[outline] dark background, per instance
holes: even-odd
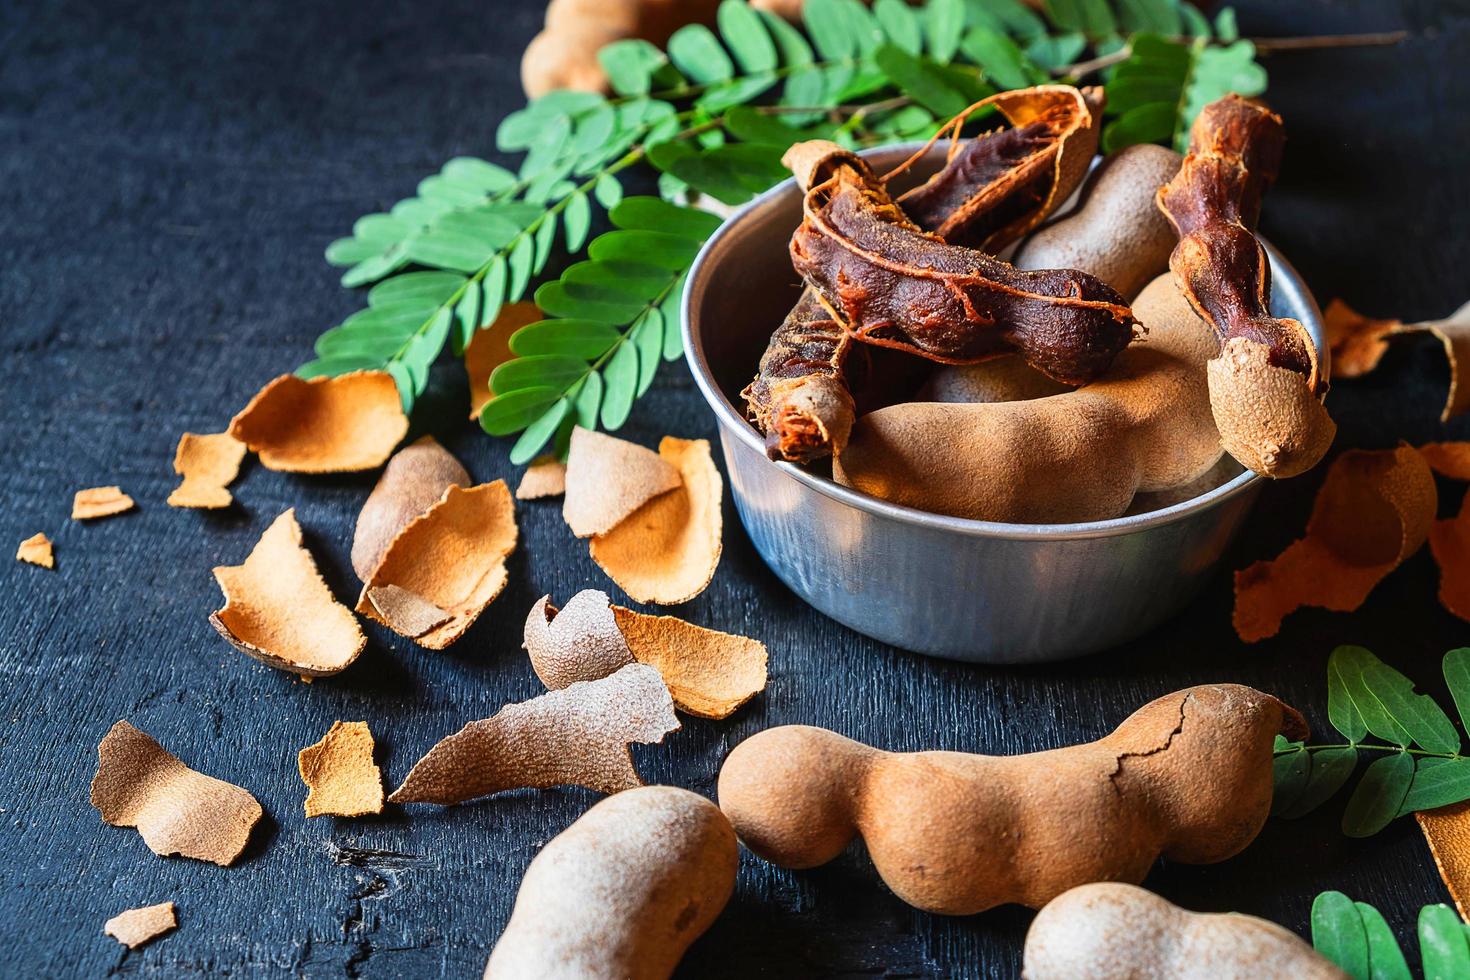
[[[0,973],[7,975],[478,976],[532,856],[596,799],[580,789],[514,793],[454,809],[392,807],[380,819],[304,821],[295,755],[338,719],[370,721],[391,787],[436,739],[541,690],[519,646],[524,613],[538,596],[612,587],[546,501],[519,507],[522,536],[506,591],[459,645],[437,654],[380,631],[354,668],[308,686],[235,653],[206,624],[219,599],[209,568],[240,562],[273,517],[292,505],[339,598],[356,595],[347,555],[355,515],[375,475],[299,478],[245,465],[233,510],[216,515],[166,508],[178,433],[218,431],[265,381],[308,358],[312,338],[360,305],[320,255],[361,214],[388,206],[455,153],[490,155],[496,122],[521,103],[517,60],[542,17],[538,2],[24,4],[0,2],[0,299],[5,377],[0,392],[0,540],[8,547],[41,529],[56,541],[56,572],[0,560]],[[784,722],[821,724],[883,746],[1017,753],[1094,739],[1147,699],[1193,683],[1236,680],[1279,694],[1325,725],[1324,661],[1337,643],[1363,643],[1441,696],[1438,657],[1470,639],[1470,629],[1435,602],[1436,574],[1426,549],[1383,583],[1357,615],[1298,612],[1275,640],[1244,647],[1231,632],[1229,570],[1276,553],[1302,529],[1321,472],[1268,489],[1217,579],[1185,614],[1128,647],[1050,669],[982,669],[923,660],[852,634],[800,604],[760,564],[727,504],[725,557],[711,589],[676,612],[698,623],[761,637],[772,651],[769,690],[725,724],[692,720],[665,744],[635,751],[646,778],[711,794],[721,758],[748,734]],[[1407,28],[1400,47],[1272,55],[1269,99],[1288,121],[1288,160],[1262,224],[1323,300],[1340,295],[1365,312],[1414,320],[1447,314],[1469,295],[1470,4],[1375,0],[1343,3],[1238,3],[1244,34],[1277,36]],[[1015,907],[955,920],[915,912],[890,895],[857,850],[816,872],[782,872],[745,855],[736,898],[685,960],[682,976],[1006,976],[1016,974],[1028,913]],[[1251,912],[1305,933],[1312,896],[1331,887],[1377,905],[1404,938],[1422,904],[1447,898],[1411,819],[1363,842],[1340,834],[1341,798],[1305,821],[1273,821],[1244,855],[1216,867],[1158,866],[1146,884],[1189,908]],[[230,868],[151,855],[136,832],[105,826],[86,800],[98,740],[117,718],[129,718],[193,766],[251,789],[270,815],[241,863]],[[1330,396],[1341,448],[1470,435],[1470,424],[1437,424],[1448,372],[1433,340],[1404,340],[1371,378],[1340,384]],[[416,418],[483,480],[516,476],[500,443],[465,422],[463,372],[444,363]],[[649,445],[664,433],[714,438],[714,424],[681,364],[667,365],[622,434]],[[179,932],[131,954],[100,932],[120,909],[171,899],[179,904]],[[139,500],[137,512],[85,526],[67,519],[74,489],[113,482]],[[1456,510],[1462,487],[1447,487],[1442,513]]]

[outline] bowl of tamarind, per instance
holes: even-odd
[[[785,157],[795,175],[734,212],[704,246],[689,274],[682,310],[686,359],[717,420],[734,505],[758,553],[784,583],[820,612],[861,633],[924,655],[982,663],[1044,662],[1089,654],[1126,642],[1178,612],[1209,579],[1268,477],[1294,476],[1319,460],[1333,434],[1320,402],[1328,370],[1320,311],[1298,273],[1253,228],[1280,157],[1279,117],[1241,99],[1210,106],[1197,120],[1188,157],[1157,146],[1135,146],[1098,158],[1095,125],[1087,138],[1086,91],[1043,85],[1021,106],[997,106],[1013,125],[978,137],[850,151],[829,143],[797,143]],[[1082,122],[1068,116],[1067,97],[1081,102]]]

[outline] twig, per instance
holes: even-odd
[[[808,106],[762,105],[753,107],[759,113],[767,115],[810,113],[829,113],[834,112],[846,114],[864,113],[871,114],[904,107],[913,102],[908,96],[898,96],[870,104],[852,104],[832,106]]]
[[[1248,38],[1260,54],[1293,51],[1356,47],[1387,46],[1398,44],[1409,37],[1409,31],[1400,30],[1389,32],[1272,38]],[[1117,51],[1090,59],[1052,69],[1053,76],[1084,76],[1125,60],[1131,55],[1131,45],[1126,45]],[[1175,37],[1168,40],[1182,43],[1191,41],[1191,38]]]
[[[1409,38],[1409,32],[1404,30],[1390,32],[1275,38],[1251,38],[1258,52],[1267,53],[1278,51],[1304,50],[1346,47],[1391,46]]]

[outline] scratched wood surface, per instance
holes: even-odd
[[[297,478],[246,465],[232,511],[209,516],[165,507],[177,434],[214,431],[267,379],[303,361],[316,334],[358,306],[319,254],[361,214],[390,204],[454,153],[490,154],[495,123],[518,104],[517,58],[541,17],[536,2],[190,3],[3,5],[0,21],[0,311],[6,380],[0,391],[0,527],[9,543],[43,530],[57,542],[57,571],[0,561],[0,975],[478,977],[531,857],[595,800],[585,791],[519,792],[456,809],[394,808],[378,819],[305,821],[294,755],[338,719],[370,721],[393,784],[436,739],[540,689],[518,644],[524,613],[538,596],[609,585],[548,504],[523,505],[509,588],[461,643],[430,653],[375,628],[363,659],[340,677],[306,685],[233,652],[205,622],[219,598],[208,569],[241,560],[270,519],[293,506],[338,597],[356,593],[347,557],[353,521],[374,476]],[[1143,701],[1188,684],[1229,679],[1275,692],[1324,722],[1324,659],[1338,642],[1364,643],[1439,694],[1438,656],[1470,639],[1470,629],[1435,604],[1436,571],[1424,553],[1384,582],[1359,614],[1298,613],[1275,640],[1244,648],[1232,635],[1226,570],[1185,614],[1124,649],[1046,669],[980,669],[920,659],[853,634],[804,607],[765,570],[727,507],[726,554],[712,588],[677,612],[697,622],[762,638],[772,650],[769,691],[726,724],[693,720],[663,745],[634,750],[647,778],[710,794],[724,753],[760,728],[793,721],[827,726],[881,746],[1021,753],[1098,737]],[[1254,2],[1239,5],[1245,34],[1278,35],[1408,28],[1412,39],[1397,48],[1273,56],[1271,98],[1290,128],[1287,164],[1263,224],[1323,299],[1342,294],[1363,311],[1415,319],[1445,314],[1470,295],[1466,150],[1470,147],[1470,5],[1424,1]],[[684,961],[682,976],[1014,976],[1029,913],[1013,908],[956,920],[918,913],[894,899],[856,848],[825,869],[790,874],[745,856],[735,900]],[[1446,898],[1410,820],[1362,842],[1339,833],[1340,800],[1306,821],[1270,823],[1246,854],[1216,867],[1158,866],[1147,884],[1190,908],[1252,912],[1305,932],[1311,896],[1332,887],[1377,905],[1405,937],[1421,904]],[[98,739],[120,717],[143,727],[193,766],[251,789],[270,816],[235,868],[152,856],[135,832],[105,826],[86,800]],[[1340,384],[1330,397],[1343,448],[1470,435],[1470,426],[1436,422],[1448,374],[1432,341],[1404,341],[1372,378]],[[463,420],[464,382],[456,365],[440,365],[414,426],[437,435],[480,480],[514,476],[505,448]],[[624,432],[636,440],[716,434],[681,364],[666,366]],[[1300,530],[1321,474],[1267,489],[1225,570],[1275,553]],[[174,899],[179,932],[132,954],[101,934],[101,922],[126,907]],[[74,489],[113,482],[138,498],[137,512],[84,527],[66,518]]]

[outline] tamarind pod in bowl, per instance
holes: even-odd
[[[791,147],[783,159],[806,190],[803,221],[789,243],[793,266],[843,326],[863,342],[907,351],[944,364],[974,361],[1015,350],[1050,378],[1080,384],[1097,376],[1134,337],[1135,317],[1114,289],[1086,274],[1070,270],[1021,271],[980,251],[950,245],[909,223],[864,160],[833,144],[815,141]]]
[[[664,980],[671,975],[689,945],[718,917],[732,893],[738,864],[738,847],[730,823],[716,806],[697,794],[665,785],[626,790],[600,801],[542,849],[526,870],[509,923],[491,954],[484,975],[487,980]]]
[[[1235,855],[1253,840],[1269,814],[1273,785],[1273,739],[1278,734],[1304,738],[1307,726],[1297,712],[1270,695],[1237,684],[1191,687],[1148,703],[1097,742],[1020,756],[1000,757],[951,752],[889,753],[812,726],[784,726],[757,733],[730,752],[719,774],[718,800],[743,843],[756,854],[782,867],[808,868],[827,863],[860,836],[882,880],[904,901],[926,911],[963,916],[1012,902],[1038,909],[1066,890],[1096,880],[1140,882],[1160,856],[1187,864],[1217,863]]]
[[[1266,977],[1290,977],[1296,980],[1347,980],[1349,975],[1288,929],[1257,917],[1233,913],[1196,913],[1185,910],[1136,885],[1102,882],[1075,887],[1049,902],[1033,920],[1025,940],[1022,980],[1138,980],[1163,976],[1176,980],[1255,980]]]
[[[896,203],[913,222],[952,243],[994,253],[1028,233],[1070,197],[1087,172],[1096,150],[1105,97],[1102,88],[1045,85],[995,94],[967,110],[962,117],[991,104],[1007,119],[1012,129],[972,138],[951,155],[943,169],[923,184],[899,196]]]
[[[837,482],[882,499],[929,512],[985,521],[1056,523],[1109,519],[1124,514],[1138,491],[1156,491],[1190,482],[1213,467],[1222,452],[1209,401],[1204,367],[1216,348],[1213,336],[1166,274],[1156,279],[1137,299],[1133,308],[1149,332],[1147,340],[1124,351],[1104,378],[1078,389],[1031,400],[959,404],[908,402],[885,407],[862,417],[832,471]]]
[[[988,250],[1001,247],[1040,221],[1073,193],[1096,149],[1102,102],[1101,89],[1051,85],[1001,94],[995,103],[1014,128],[978,135],[951,151],[942,170],[897,199],[900,209],[914,208],[914,223],[951,241],[964,241]],[[748,418],[766,437],[769,457],[803,463],[842,451],[857,412],[845,366],[854,338],[822,305],[809,287],[772,335],[754,379],[742,392]]]
[[[1155,203],[1157,190],[1176,174],[1183,157],[1164,147],[1140,143],[1103,158],[1081,189],[1079,206],[1023,241],[1012,262],[1019,269],[1066,268],[1084,271],[1111,285],[1132,304],[1145,285],[1165,270],[1178,237]],[[968,365],[938,367],[914,401],[983,402],[1024,400],[1064,392],[1068,388],[1045,377],[1014,356]]]
[[[1178,174],[1158,192],[1158,206],[1179,233],[1169,264],[1181,289],[1202,318],[1216,330],[1222,348],[1207,368],[1212,408],[1226,450],[1243,465],[1264,476],[1279,478],[1297,475],[1315,465],[1330,447],[1336,428],[1320,401],[1327,387],[1328,372],[1306,327],[1297,319],[1273,316],[1269,309],[1271,279],[1268,258],[1254,232],[1263,194],[1277,173],[1285,136],[1280,117],[1258,104],[1231,94],[1204,107],[1192,126],[1190,149]]]
[[[684,347],[691,374],[717,420],[731,500],[757,552],[785,584],[819,611],[862,633],[908,650],[975,663],[1049,662],[1099,651],[1134,638],[1178,612],[1208,580],[1259,493],[1262,479],[1248,471],[1192,498],[1142,513],[1069,523],[1007,523],[950,517],[888,502],[837,484],[816,465],[806,468],[767,459],[763,437],[745,419],[739,396],[770,337],[767,325],[781,321],[801,294],[782,246],[801,217],[800,189],[789,179],[736,211],[706,243],[690,269],[682,307]],[[1267,244],[1273,275],[1272,310],[1296,319],[1323,345],[1321,317],[1310,292],[1287,260]],[[864,151],[874,170],[885,171],[912,155],[914,146],[897,146]],[[932,147],[910,172],[921,178],[944,166],[943,147]]]

